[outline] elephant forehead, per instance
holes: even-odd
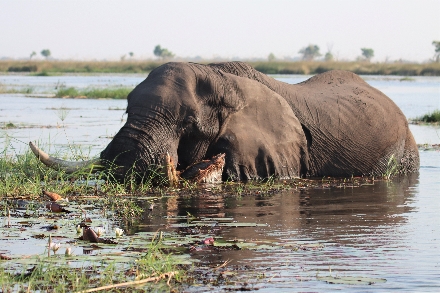
[[[190,87],[176,87],[172,85],[162,84],[153,84],[143,84],[136,87],[130,94],[128,100],[127,113],[130,113],[142,115],[151,115],[151,113],[162,113],[177,116],[191,115],[199,106],[196,102],[193,90],[191,91]]]

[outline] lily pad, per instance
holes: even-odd
[[[318,276],[317,279],[321,281],[324,281],[330,284],[337,284],[358,285],[371,285],[377,283],[384,283],[388,280],[381,278],[359,277],[352,276],[334,277],[331,276],[321,277]]]

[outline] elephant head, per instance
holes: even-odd
[[[161,164],[161,157],[167,152],[174,160],[177,170],[183,170],[195,163],[221,153],[226,153],[223,179],[244,180],[254,178],[263,178],[273,175],[284,177],[299,177],[307,164],[307,143],[300,123],[284,98],[257,81],[224,72],[215,67],[189,63],[167,63],[157,68],[128,95],[127,120],[125,124],[101,153],[100,162],[106,169],[113,168],[115,178],[122,181],[127,174],[136,174],[141,178],[147,176],[152,169]]]

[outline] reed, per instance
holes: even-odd
[[[68,256],[50,260],[41,256],[40,259],[31,269],[20,272],[12,272],[4,267],[0,267],[0,292],[92,292],[121,287],[124,285],[125,289],[117,292],[127,292],[138,291],[133,288],[135,286],[142,291],[148,290],[170,291],[176,283],[180,283],[183,276],[185,275],[183,271],[179,271],[170,254],[165,254],[162,250],[160,242],[156,243],[146,244],[147,253],[132,263],[123,265],[106,261],[98,262],[86,261],[82,267],[72,268],[69,264],[69,260],[74,260],[74,258]]]

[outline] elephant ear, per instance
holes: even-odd
[[[229,113],[222,126],[218,137],[211,145],[208,154],[212,155],[220,153],[226,153],[226,162],[224,170],[224,179],[242,180],[266,178],[274,175],[280,178],[293,178],[298,177],[305,173],[308,166],[307,142],[300,123],[288,104],[282,97],[259,82],[227,73],[230,83],[240,100],[240,107]]]

